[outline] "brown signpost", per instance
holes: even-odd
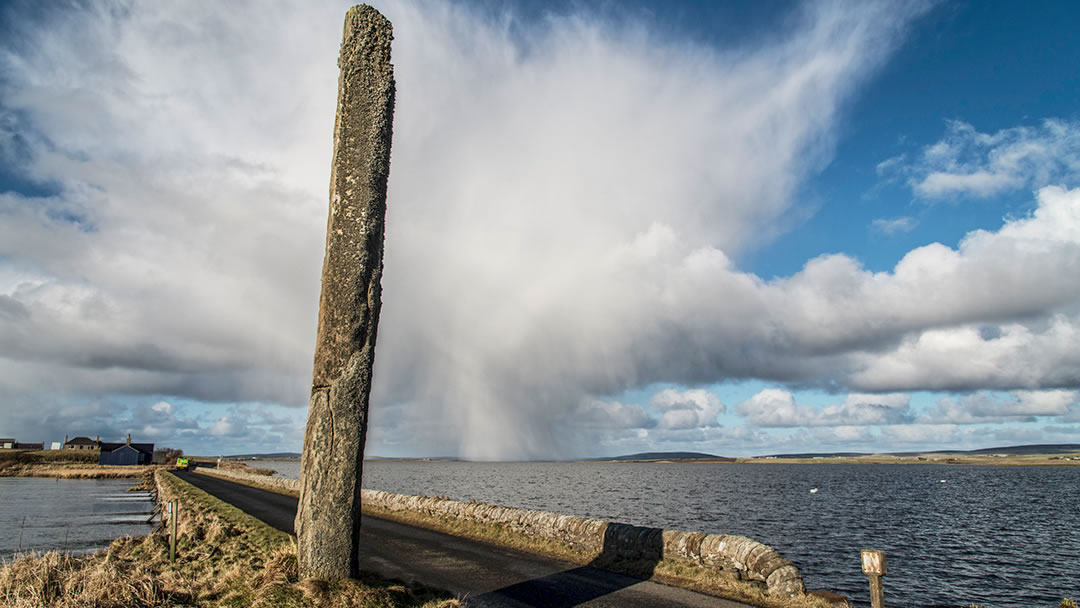
[[[885,608],[882,578],[887,572],[885,552],[878,550],[864,550],[861,551],[862,570],[869,578],[871,601],[872,608]]]
[[[392,35],[391,23],[371,6],[359,5],[347,11],[338,64],[340,71],[331,173],[329,213],[310,401],[302,454],[299,504],[295,521],[300,576],[336,580],[357,575],[361,506],[361,472],[380,303],[385,214],[395,88],[390,55]]]

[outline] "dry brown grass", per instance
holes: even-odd
[[[99,459],[99,450],[96,449],[92,450],[51,450],[33,451],[29,452],[38,462],[51,463],[73,463],[96,464]]]
[[[7,467],[0,472],[0,476],[29,477],[43,477],[67,479],[109,479],[138,478],[159,467],[158,465],[128,466],[74,464],[67,465],[30,463],[32,464],[18,464]]]
[[[127,538],[114,541],[107,551],[84,557],[73,557],[54,552],[41,555],[27,555],[0,567],[0,606],[19,608],[218,607],[328,608],[340,606],[356,608],[457,608],[461,604],[443,594],[375,579],[332,583],[299,579],[293,538],[272,528],[166,473],[160,476],[161,500],[177,499],[181,505],[176,565],[168,562],[168,538],[161,532],[138,539]]]
[[[30,451],[22,450],[0,450],[0,477],[45,477],[71,479],[107,478],[112,479],[142,477],[155,466],[111,466],[98,464],[98,451],[64,450]]]
[[[130,551],[129,545],[138,541],[124,539],[115,543],[103,557],[77,558],[55,552],[25,555],[0,570],[0,598],[9,608],[74,607],[94,606],[103,608],[171,606],[169,594],[160,578],[144,568],[127,566],[116,556]]]

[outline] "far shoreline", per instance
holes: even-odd
[[[979,466],[1080,466],[1080,452],[1074,455],[1064,454],[1024,455],[1020,456],[904,456],[872,455],[853,457],[816,457],[810,458],[754,457],[688,459],[665,458],[657,459],[592,459],[513,461],[481,461],[447,458],[380,458],[364,459],[365,464],[402,462],[417,463],[448,463],[455,462],[475,464],[525,464],[529,463],[576,464],[753,464],[761,465],[782,464],[796,464],[800,465],[819,464],[898,465],[956,465]],[[298,459],[266,459],[266,461],[295,461]]]

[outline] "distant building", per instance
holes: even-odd
[[[0,438],[0,449],[10,449],[33,450],[44,450],[44,443],[27,443],[25,442],[21,443],[13,438]]]
[[[154,443],[132,443],[130,433],[125,443],[119,443],[99,442],[100,449],[99,464],[106,465],[149,465],[153,461]]]
[[[92,440],[88,437],[80,436],[70,440],[65,437],[65,441],[63,447],[66,450],[70,449],[75,450],[94,450],[99,449],[100,443],[99,438]]]

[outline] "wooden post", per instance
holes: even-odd
[[[178,501],[174,500],[168,502],[168,508],[170,532],[170,562],[171,564],[175,563],[176,552],[177,534],[178,506]]]
[[[23,534],[25,526],[26,516],[24,515],[21,522],[18,542],[18,546],[17,553],[21,553],[22,547]]]
[[[862,550],[861,554],[862,560],[862,570],[869,578],[871,601],[872,608],[885,608],[882,578],[887,573],[885,552],[878,550]]]

